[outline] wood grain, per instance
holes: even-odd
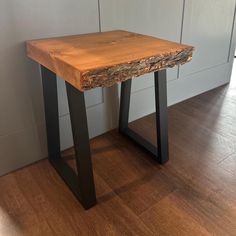
[[[58,75],[78,89],[82,91],[98,87],[107,87],[119,82],[148,73],[186,63],[192,59],[193,47],[180,44],[148,36],[119,30],[109,32],[88,34],[47,39],[35,40],[27,42],[27,55],[38,63],[43,65]]]
[[[85,211],[49,163],[45,160],[0,178],[0,235],[8,236],[15,235],[19,236],[28,235],[57,235],[64,236],[91,235],[114,236],[127,235],[157,235],[186,236],[193,235],[236,236],[236,174],[235,170],[236,150],[235,109],[236,87],[224,86],[176,105],[169,108],[169,151],[171,159],[165,166],[159,166],[148,154],[127,138],[121,135],[115,130],[91,140],[92,158],[94,166],[95,185],[99,203],[92,209]],[[155,144],[155,115],[153,114],[133,122],[130,126]],[[75,165],[73,148],[63,152],[63,157],[71,166]]]

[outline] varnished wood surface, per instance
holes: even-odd
[[[42,161],[18,171],[0,178],[0,235],[8,236],[17,235],[45,235],[71,236],[84,235],[100,235],[105,236],[116,235],[120,236],[127,235],[144,235],[197,236],[208,235],[221,236],[236,236],[236,109],[236,86],[232,84],[230,88],[224,86],[169,108],[170,161],[166,165],[161,166],[151,159],[149,155],[127,138],[119,135],[115,130],[92,140],[92,158],[94,165],[95,181],[98,198],[98,204],[92,209],[85,211],[50,165],[47,160]],[[133,128],[155,143],[155,129],[154,114],[132,123]],[[64,157],[73,167],[73,149],[64,153]]]
[[[27,42],[27,53],[29,57],[46,67],[80,90],[82,91],[97,87],[106,87],[122,81],[148,73],[185,63],[191,60],[193,51],[193,47],[180,44],[144,35],[119,30],[109,32],[88,34],[47,39],[35,40]]]

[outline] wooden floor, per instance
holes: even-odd
[[[82,235],[138,235],[142,236],[149,235],[191,235],[217,235],[221,236],[236,235],[236,82],[228,86],[224,86],[169,108],[169,137],[170,161],[164,166],[159,165],[146,153],[131,141],[114,131],[96,138],[91,141],[98,204],[92,209],[85,211],[47,161],[45,160],[0,178],[0,235],[5,236],[20,235],[41,236],[54,235],[65,236]],[[134,123],[132,127],[155,143],[155,129],[154,115],[150,115]],[[65,157],[73,166],[73,151],[65,152]]]

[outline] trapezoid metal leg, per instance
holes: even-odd
[[[78,176],[61,157],[60,148],[59,118],[58,107],[57,85],[56,74],[41,65],[41,71],[43,86],[46,125],[48,150],[48,158],[50,162],[74,194],[86,210],[96,204],[96,198],[93,175],[88,134],[86,112],[84,99],[84,95],[69,84],[67,84],[67,88],[68,98],[71,116],[72,128],[74,139],[76,154],[76,161],[78,172]]]
[[[85,208],[89,208],[96,204],[96,197],[93,172],[91,157],[89,135],[88,130],[86,109],[84,95],[84,93],[78,90],[68,83],[66,82],[68,101],[70,113],[72,130],[74,143],[75,151],[76,164],[78,172],[78,181],[80,192],[80,198],[81,202]]]

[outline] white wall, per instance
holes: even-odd
[[[98,0],[42,0],[38,1],[24,0],[0,0],[0,7],[0,154],[0,175],[43,158],[47,155],[46,148],[45,129],[42,96],[42,89],[38,65],[26,57],[24,42],[29,39],[49,37],[60,35],[76,34],[99,31],[99,17]],[[168,71],[168,101],[170,105],[188,98],[225,83],[229,82],[234,52],[236,35],[233,26],[236,0],[174,0],[100,0],[101,29],[104,31],[114,29],[123,29],[151,35],[189,44],[196,46],[193,62],[188,65]],[[117,123],[119,94],[118,86],[107,89],[96,89],[86,93],[86,100],[90,137],[93,137],[115,127]],[[147,75],[134,81],[132,89],[131,116],[132,120],[150,113],[154,111],[154,100],[153,75]],[[62,149],[72,146],[72,140],[69,116],[64,84],[59,78],[58,84],[60,107],[59,105],[61,139]]]

